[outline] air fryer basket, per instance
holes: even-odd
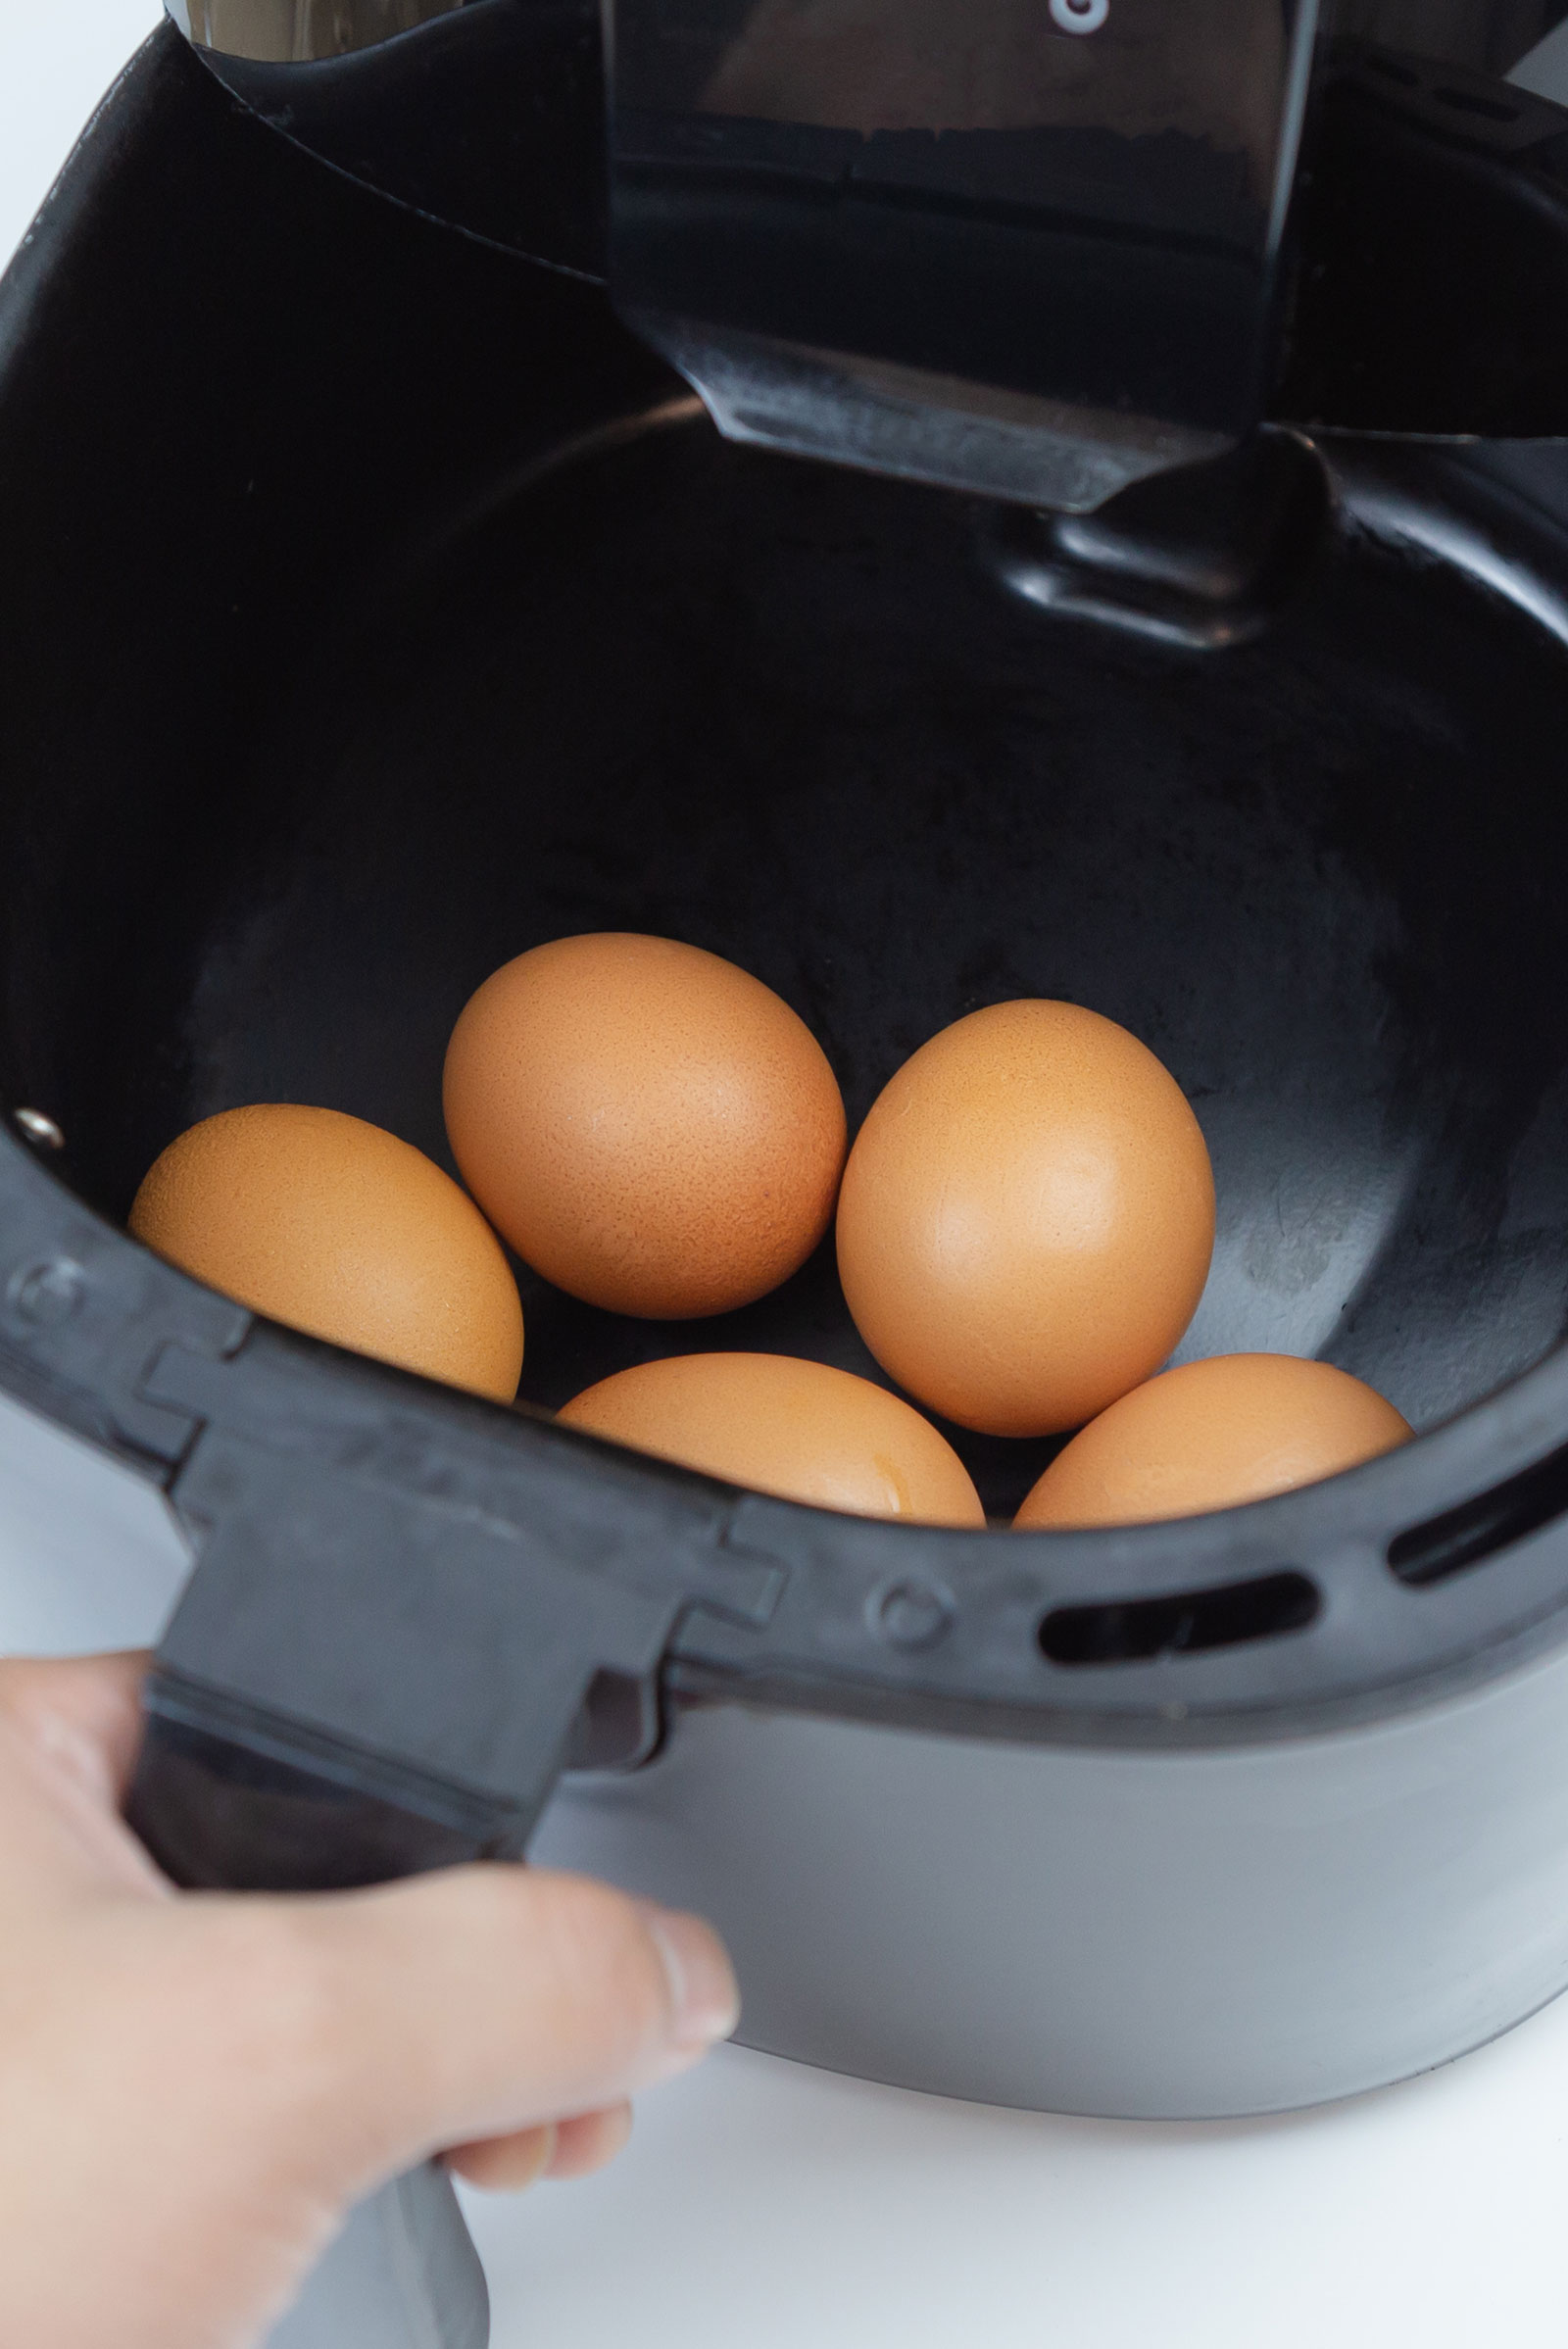
[[[374,1579],[402,1496],[472,1496],[518,1543],[584,1511],[572,1575],[666,1544],[710,1594],[603,1703],[657,1697],[599,1756],[647,1766],[575,1782],[539,1846],[709,1907],[737,1946],[758,2042],[915,2084],[1102,2112],[1252,2111],[1368,2084],[1474,2045],[1568,1982],[1568,926],[1565,922],[1568,460],[1558,448],[1323,445],[1332,509],[1291,599],[1252,641],[1208,654],[1047,613],[1009,588],[989,514],[965,500],[731,449],[588,284],[489,252],[357,191],[246,118],[170,33],[150,44],[5,286],[0,405],[5,1096],[64,1129],[58,1165],[7,1141],[6,1382],[169,1481],[201,1542],[242,1492],[249,1592],[302,1524],[279,1499],[293,1473],[379,1479],[361,1512],[356,1623],[403,1673]],[[784,994],[824,1041],[855,1123],[906,1052],[965,1010],[1026,993],[1082,1001],[1142,1035],[1187,1089],[1210,1142],[1221,1207],[1214,1273],[1183,1355],[1257,1347],[1324,1355],[1384,1390],[1422,1432],[1412,1447],[1325,1487],[1213,1520],[1071,1538],[924,1534],[746,1498],[267,1330],[152,1264],[114,1229],[157,1150],[192,1119],[252,1099],[322,1101],[387,1125],[444,1161],[439,1064],[456,1011],[493,966],[546,937],[602,927],[655,930],[726,954]],[[526,1275],[524,1404],[546,1411],[615,1367],[694,1345],[794,1350],[878,1377],[838,1297],[829,1248],[772,1298],[710,1325],[664,1328],[593,1312]],[[318,1663],[290,1650],[271,1617],[248,1691],[330,1745]],[[1004,1521],[1051,1452],[949,1431]],[[422,1773],[486,1788],[446,1721],[375,1781],[393,1809]],[[476,1637],[440,1689],[498,1671]]]

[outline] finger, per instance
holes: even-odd
[[[356,2183],[445,2147],[508,2136],[566,2115],[598,2112],[687,2066],[735,2027],[739,1999],[723,1946],[701,1921],[658,1910],[584,1879],[491,1864],[362,1892],[304,1899],[219,1904],[225,1931],[273,1937],[273,1957],[284,1978],[265,1993],[269,2011],[283,2021],[286,2045],[271,2075],[285,2106],[315,2108],[321,2155],[347,2164]]]
[[[558,2134],[557,2126],[549,2124],[506,2136],[451,2149],[444,2155],[445,2166],[481,2190],[515,2193],[524,2191],[553,2170]]]
[[[169,1897],[170,1886],[120,1817],[120,1804],[141,1735],[139,1692],[145,1661],[141,1656],[109,1656],[68,1660],[10,1660],[0,1663],[0,1864],[14,1895],[35,1906],[41,1896],[109,1890]]]
[[[633,2118],[631,2103],[624,2101],[612,2108],[504,2137],[450,2149],[443,2157],[448,2168],[481,2190],[511,2192],[524,2191],[542,2178],[567,2181],[586,2177],[606,2167],[622,2150],[631,2132]]]
[[[0,1662],[0,1709],[18,1734],[118,1808],[127,1786],[142,1737],[141,1690],[150,1658],[139,1651],[62,1659],[6,1659]]]
[[[599,2113],[575,2117],[557,2125],[556,2147],[545,2175],[553,2180],[562,2181],[585,2178],[607,2167],[624,2148],[633,2128],[633,2107],[626,2101]]]

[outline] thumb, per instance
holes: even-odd
[[[719,1940],[701,1920],[656,1908],[587,1879],[490,1863],[356,1893],[268,1902],[290,1947],[289,1970],[299,2008],[303,2103],[315,2113],[311,2129],[300,2129],[301,2101],[292,2096],[295,2144],[311,2142],[337,2191],[354,2193],[436,2151],[615,2105],[632,2092],[684,2069],[734,2029],[740,2008],[732,1968]]]

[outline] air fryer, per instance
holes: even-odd
[[[312,1888],[528,1849],[708,1913],[737,1956],[749,2043],[883,2081],[1047,2110],[1158,2118],[1267,2113],[1393,2080],[1477,2046],[1568,1984],[1568,114],[1545,97],[1555,6],[1226,1],[1175,13],[1158,0],[998,5],[994,46],[1044,58],[1026,98],[960,113],[936,7],[920,31],[927,121],[894,122],[884,55],[827,71],[831,5],[614,0],[609,99],[597,20],[570,0],[194,0],[118,84],[0,292],[4,1005],[0,1372],[7,1390],[166,1489],[196,1559],[152,1675],[132,1821],[180,1883]],[[529,1345],[518,1410],[487,1404],[267,1324],[145,1252],[122,1218],[157,1150],[197,1117],[257,1099],[322,1102],[386,1125],[445,1163],[439,1066],[456,1012],[495,965],[548,937],[607,927],[679,936],[754,970],[823,1039],[855,1123],[907,1052],[961,1013],[1021,995],[1084,1002],[1147,1040],[1196,1106],[1221,1199],[1214,1272],[1181,1357],[1254,1348],[1322,1356],[1371,1381],[1417,1428],[1412,1444],[1326,1484],[1204,1519],[1065,1535],[961,1534],[850,1519],[737,1491],[555,1426],[549,1412],[595,1378],[692,1344],[799,1353],[875,1377],[822,1251],[773,1297],[695,1332],[598,1313],[523,1274]],[[1000,1528],[1053,1448],[950,1431]]]

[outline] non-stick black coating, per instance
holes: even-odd
[[[1262,1346],[1324,1354],[1371,1378],[1419,1423],[1445,1414],[1544,1351],[1560,1330],[1568,1258],[1567,933],[1555,913],[1568,831],[1558,778],[1566,664],[1557,649],[1469,588],[1353,543],[1336,545],[1287,619],[1254,648],[1199,660],[1063,624],[1006,600],[985,569],[974,512],[959,502],[727,450],[700,417],[575,464],[512,500],[391,597],[368,644],[342,651],[261,741],[245,787],[270,812],[209,904],[185,1037],[181,1119],[253,1098],[325,1101],[389,1125],[443,1155],[438,1085],[445,1038],[467,994],[499,961],[547,937],[595,928],[650,929],[726,954],[781,991],[823,1040],[857,1123],[901,1059],[943,1025],[985,1003],[1036,994],[1085,1003],[1133,1028],[1173,1068],[1209,1135],[1221,1203],[1221,1248],[1195,1350]],[[789,1289],[724,1323],[651,1327],[589,1311],[530,1281],[527,1397],[550,1406],[625,1362],[692,1346],[756,1346],[807,1352],[875,1374],[837,1295],[830,1250]],[[1000,1508],[1038,1463],[1033,1448],[964,1444]]]
[[[80,417],[88,382],[122,470],[84,443],[75,484],[51,467],[60,537],[31,557],[58,632],[24,612],[7,730],[26,751],[10,860],[12,1082],[68,1125],[76,1179],[119,1213],[155,1151],[193,1117],[258,1098],[323,1101],[379,1121],[444,1158],[438,1092],[444,1040],[468,992],[500,961],[546,937],[606,926],[658,930],[730,955],[782,992],[821,1036],[856,1122],[906,1053],[963,1011],[1019,994],[1069,997],[1128,1024],[1173,1068],[1208,1133],[1221,1201],[1217,1265],[1186,1351],[1258,1346],[1322,1354],[1373,1380],[1419,1425],[1446,1416],[1553,1346],[1568,1307],[1568,801],[1562,784],[1568,657],[1548,634],[1455,573],[1340,531],[1276,627],[1250,647],[1200,658],[1052,618],[1007,596],[986,563],[984,515],[966,502],[727,449],[613,326],[596,294],[479,253],[338,186],[281,149],[256,166],[201,305],[170,277],[144,325],[83,308],[100,373],[56,388]],[[829,1251],[761,1306],[710,1324],[641,1325],[591,1312],[528,1278],[525,1398],[551,1406],[619,1364],[696,1346],[795,1349],[875,1374],[838,1299]],[[993,1511],[1016,1503],[1044,1450],[960,1438]],[[9,499],[25,507],[17,412],[49,431],[49,403],[11,384]],[[575,430],[640,414],[648,426],[550,465]],[[279,242],[313,203],[309,242]]]

